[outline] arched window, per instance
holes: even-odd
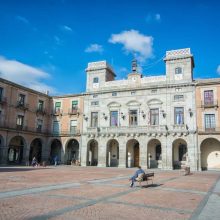
[[[177,67],[176,69],[175,67],[175,74],[182,74],[183,72],[182,68],[181,67]]]

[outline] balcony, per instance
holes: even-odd
[[[7,97],[0,97],[0,105],[5,105],[7,102]]]
[[[71,108],[68,110],[68,114],[71,115],[75,115],[79,116],[80,113],[78,108]]]
[[[218,106],[218,100],[208,101],[210,100],[206,101],[201,101],[201,107],[204,108],[217,108]]]
[[[23,102],[18,101],[16,107],[17,108],[18,108],[25,111],[26,110],[28,110],[29,106],[29,105]]]
[[[62,109],[54,109],[52,113],[53,116],[62,116]]]
[[[44,115],[42,116],[46,115],[46,110],[43,108],[37,108],[36,113],[38,115]]]
[[[87,133],[90,134],[95,134],[100,133],[105,135],[106,134],[163,134],[167,133],[167,129],[166,125],[151,125],[147,126],[131,126],[113,127],[95,127],[97,128],[92,127],[88,127],[87,129]]]
[[[212,128],[198,128],[198,134],[219,134],[220,132],[220,127],[216,127]]]

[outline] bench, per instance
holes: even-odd
[[[148,181],[151,181],[153,185],[154,173],[155,172],[150,172],[152,173],[145,173],[147,174],[138,175],[140,176],[136,178],[136,180],[139,184],[139,186],[143,186],[140,184],[144,181],[146,181],[147,182],[147,186],[148,185]]]

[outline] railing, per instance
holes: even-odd
[[[52,111],[52,115],[57,116],[62,115],[62,109],[55,109]]]
[[[50,134],[53,136],[76,136],[80,135],[80,130],[77,129],[72,131],[70,130],[66,130],[54,131]]]
[[[80,111],[79,113],[79,108],[71,108],[68,110],[68,114],[71,115],[79,115]]]
[[[208,134],[211,133],[220,133],[220,127],[208,128],[203,128],[205,127],[201,128],[203,127],[198,127],[198,133],[204,133]]]
[[[100,132],[105,133],[143,133],[150,132],[154,133],[161,132],[166,132],[167,130],[167,129],[166,125],[158,125],[156,126],[150,125],[146,126],[137,126],[133,127],[131,126],[107,127],[97,127],[95,128],[91,127],[87,127],[87,132],[90,133],[96,133]]]
[[[186,130],[187,129],[187,125],[183,124],[174,124],[173,126],[172,124],[173,130],[179,130],[177,131]]]
[[[7,97],[0,97],[0,104],[6,104],[7,102]]]
[[[27,110],[29,108],[29,104],[23,103],[25,102],[18,101],[16,107],[19,108],[23,110]]]
[[[45,109],[43,108],[37,108],[36,112],[37,114],[46,115],[47,113]]]
[[[218,100],[206,101],[202,100],[204,101],[201,101],[201,107],[203,108],[207,108],[218,107]]]

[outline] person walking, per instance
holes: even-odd
[[[57,154],[54,158],[54,164],[56,167],[58,162],[58,158]]]

